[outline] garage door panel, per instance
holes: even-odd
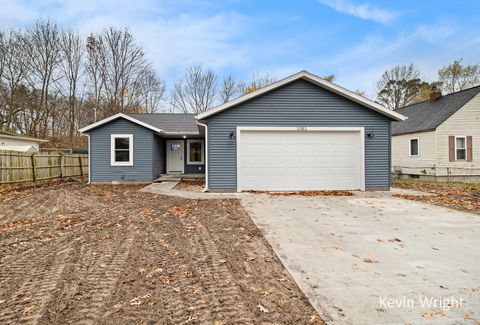
[[[360,132],[344,131],[293,132],[289,131],[249,131],[240,131],[239,152],[239,189],[244,190],[270,190],[275,191],[338,189],[361,189],[361,146]]]

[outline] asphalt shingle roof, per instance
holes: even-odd
[[[126,114],[142,122],[149,124],[166,132],[195,133],[199,133],[199,129],[195,119],[195,115],[193,114],[166,113],[154,113],[150,114]]]
[[[480,92],[480,86],[479,86],[442,96],[434,101],[426,101],[404,107],[396,110],[399,113],[408,117],[408,119],[402,122],[392,122],[392,135],[396,135],[428,131],[436,129],[441,124],[462,107]]]

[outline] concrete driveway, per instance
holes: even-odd
[[[352,197],[306,197],[292,196],[246,195],[241,197],[242,203],[251,217],[264,233],[278,256],[327,323],[340,324],[475,324],[480,321],[480,216],[392,197],[390,193],[364,192]]]

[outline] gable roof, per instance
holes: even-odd
[[[89,131],[95,128],[119,118],[123,118],[129,121],[142,126],[158,133],[169,135],[175,135],[179,134],[184,135],[196,135],[200,133],[195,119],[194,114],[164,113],[140,114],[127,114],[119,113],[89,125],[79,130],[79,132],[84,133]]]
[[[434,130],[441,124],[467,103],[480,92],[480,86],[479,86],[442,96],[433,101],[429,100],[407,106],[396,110],[399,113],[408,117],[408,120],[401,122],[396,122],[392,123],[392,135],[396,135],[430,131]]]
[[[201,120],[209,117],[247,101],[267,93],[294,81],[301,79],[306,80],[314,84],[346,98],[361,105],[371,109],[396,121],[404,121],[406,117],[396,112],[386,108],[379,104],[355,93],[308,72],[304,70],[293,75],[278,81],[268,86],[264,87],[219,106],[218,106],[196,116],[196,120]]]
[[[145,123],[149,124],[164,131],[164,133],[172,134],[176,133],[189,134],[198,134],[199,132],[198,126],[195,119],[195,114],[164,113],[154,113],[150,114],[127,114],[127,115]]]
[[[36,143],[48,142],[49,140],[40,139],[18,134],[11,132],[0,130],[0,138],[13,139],[23,140],[27,141],[38,142]]]

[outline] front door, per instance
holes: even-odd
[[[166,144],[167,148],[167,174],[174,173],[184,173],[184,140],[167,140]]]

